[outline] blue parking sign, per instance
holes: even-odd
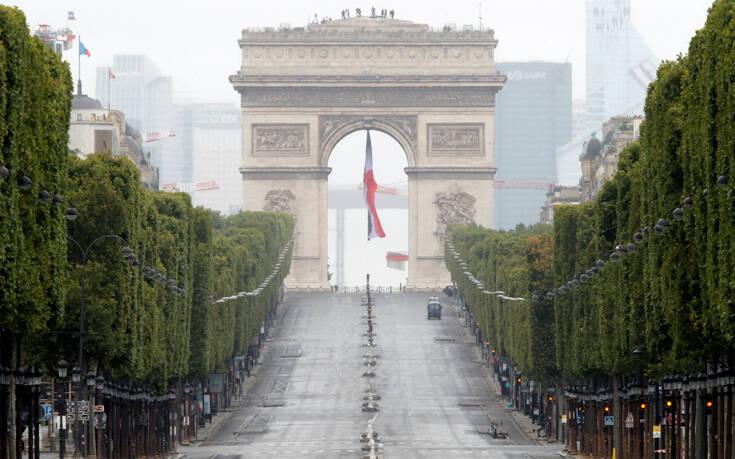
[[[49,404],[45,404],[43,405],[44,413],[44,419],[48,421],[49,420],[51,419],[52,415],[52,406]]]

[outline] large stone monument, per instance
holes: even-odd
[[[421,289],[443,287],[450,281],[443,260],[443,239],[447,225],[472,222],[490,227],[493,210],[493,127],[495,95],[506,79],[495,70],[494,53],[497,43],[492,30],[432,31],[427,25],[380,17],[360,17],[310,25],[306,28],[244,30],[240,42],[242,61],[239,71],[229,79],[241,96],[243,127],[242,168],[244,200],[246,210],[272,210],[290,212],[296,219],[297,241],[287,287],[303,289],[328,289],[327,262],[327,198],[328,160],[333,148],[343,138],[356,130],[373,129],[389,134],[402,146],[407,158],[409,206],[409,259],[408,288]]]

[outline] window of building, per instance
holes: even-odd
[[[82,121],[82,114],[80,113],[78,113],[76,118],[77,120],[78,121]]]

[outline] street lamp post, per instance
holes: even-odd
[[[66,447],[66,391],[62,390],[61,402],[59,408],[59,459],[64,459]],[[57,365],[57,369],[59,378],[62,383],[66,379],[68,371],[68,362],[62,358]]]
[[[77,398],[73,407],[72,415],[74,415],[75,423],[75,440],[74,442],[75,450],[81,454],[81,439],[82,439],[80,426],[79,419],[79,395],[81,390],[79,387],[81,379],[81,370],[79,366],[75,366],[72,370],[72,383],[75,385],[77,393]]]

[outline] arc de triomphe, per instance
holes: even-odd
[[[328,160],[333,148],[345,136],[357,130],[372,129],[389,134],[402,146],[407,158],[409,206],[409,275],[407,287],[419,289],[442,287],[450,283],[443,259],[443,235],[447,224],[469,222],[490,226],[493,208],[493,128],[495,95],[506,81],[495,69],[494,53],[497,43],[492,30],[432,31],[427,25],[379,17],[361,17],[310,25],[306,28],[244,30],[240,42],[242,64],[238,72],[229,79],[241,96],[243,123],[242,173],[245,210],[286,210],[296,217],[298,237],[287,287],[305,289],[328,289],[327,228],[327,198]],[[362,154],[354,167],[362,167]]]

